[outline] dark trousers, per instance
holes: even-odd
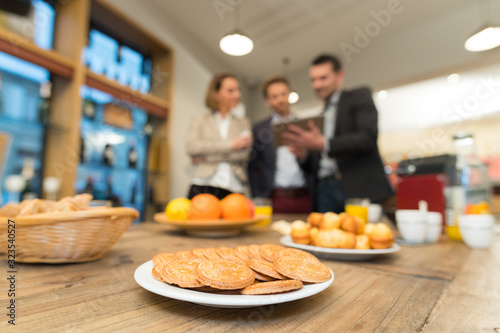
[[[333,177],[325,178],[319,180],[318,185],[316,191],[316,211],[322,213],[329,212],[340,213],[344,211],[345,200],[346,198],[345,194],[340,184],[340,182]]]
[[[191,200],[194,196],[198,194],[205,193],[211,194],[215,196],[220,200],[226,197],[227,195],[232,194],[232,192],[222,188],[217,187],[207,186],[191,185],[190,190],[189,188],[188,199],[190,199]]]
[[[307,189],[274,189],[272,195],[272,199],[273,213],[282,214],[291,214],[293,213],[300,214],[298,213],[307,214],[313,211],[313,201]]]

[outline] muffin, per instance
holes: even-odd
[[[356,244],[355,249],[370,249],[370,243],[369,236],[365,234],[360,234],[362,235],[356,235]]]
[[[369,234],[370,244],[372,248],[377,249],[381,249],[390,248],[394,243],[395,239],[391,229],[383,223],[377,223],[373,228]]]
[[[314,241],[317,247],[318,246],[332,248],[340,248],[351,249],[355,248],[356,242],[356,236],[352,233],[346,232],[339,229],[333,229],[331,230],[320,230],[317,234]]]
[[[310,245],[316,245],[315,240],[315,239],[317,235],[320,230],[316,227],[312,227],[311,229],[310,227]]]
[[[374,223],[367,223],[365,226],[364,234],[369,235],[370,235],[374,228],[376,224]]]
[[[324,214],[322,213],[313,212],[311,213],[310,213],[307,219],[307,221],[310,225],[312,227],[319,227],[321,224],[322,223]]]
[[[364,229],[365,225],[364,221],[359,217],[346,214],[342,214],[341,219],[340,217],[341,224],[340,228],[345,231],[351,232],[357,235],[362,234],[364,233]]]
[[[309,226],[304,222],[299,220],[292,222],[291,229],[291,235],[293,242],[306,245],[310,243],[310,233]]]
[[[323,217],[323,221],[321,222],[320,229],[322,230],[326,230],[339,229],[340,227],[340,220],[339,215],[336,214],[332,212],[326,212]]]

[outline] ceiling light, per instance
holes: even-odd
[[[500,46],[500,26],[493,26],[489,25],[473,35],[467,39],[464,45],[465,49],[471,52],[475,52],[484,51]]]
[[[247,36],[237,31],[233,33],[225,36],[220,40],[220,47],[222,51],[229,55],[236,56],[241,56],[245,55],[249,53],[253,50],[253,41]]]
[[[289,93],[288,101],[290,104],[294,104],[295,103],[299,100],[299,94],[293,91]]]
[[[383,90],[379,91],[377,95],[379,99],[386,99],[388,96],[388,92],[386,90]]]
[[[447,77],[448,84],[449,83],[453,84],[458,82],[460,79],[460,75],[456,73],[452,74]]]

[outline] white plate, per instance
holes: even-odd
[[[315,246],[298,244],[293,242],[290,236],[283,236],[280,240],[281,243],[287,246],[296,248],[307,251],[312,253],[316,256],[321,259],[329,259],[351,261],[361,261],[371,259],[376,256],[394,253],[400,251],[400,247],[396,242],[391,248],[383,249],[371,249],[367,250],[353,249],[343,249],[319,247]]]
[[[300,299],[314,295],[326,289],[333,283],[334,277],[333,271],[331,280],[321,283],[304,285],[304,287],[295,291],[285,293],[270,295],[226,295],[185,289],[163,283],[154,279],[152,275],[153,262],[150,260],[137,268],[134,275],[136,282],[145,289],[154,293],[171,298],[190,302],[207,306],[225,308],[247,308],[287,302]]]

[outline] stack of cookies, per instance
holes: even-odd
[[[299,220],[292,223],[290,236],[295,243],[306,245],[312,245],[321,247],[351,249],[381,249],[390,248],[394,243],[395,239],[391,229],[386,225],[382,223],[365,223],[361,218],[344,213],[337,214],[330,212],[328,213],[312,213],[308,216],[307,223]]]
[[[328,281],[332,277],[330,269],[323,264],[313,255],[297,249],[286,248],[272,244],[240,246],[234,249],[228,247],[210,248],[197,248],[190,251],[181,251],[174,253],[160,253],[153,257],[154,266],[152,272],[153,277],[157,280],[181,287],[202,291],[211,291],[232,290],[245,295],[258,295],[278,293],[296,290],[302,288],[303,283],[319,283]]]

